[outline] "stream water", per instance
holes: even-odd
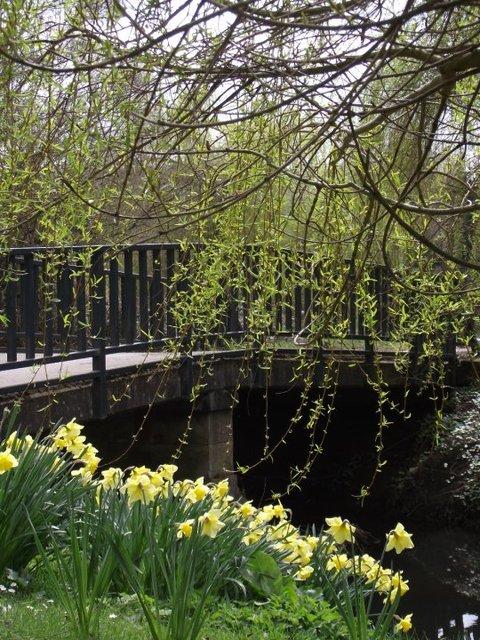
[[[416,630],[418,634],[431,640],[438,638],[480,640],[480,594],[478,590],[478,568],[468,560],[477,553],[478,536],[454,530],[422,531],[414,532],[415,550],[393,559],[394,566],[402,569],[409,580],[410,591],[402,598],[400,612],[404,614],[412,612]]]
[[[418,635],[429,640],[438,638],[480,640],[480,530],[448,525],[441,509],[459,509],[457,502],[439,500],[431,509],[428,500],[415,507],[415,512],[398,515],[399,505],[390,504],[390,484],[383,480],[393,476],[415,459],[419,426],[429,416],[430,406],[418,404],[414,408],[415,415],[412,420],[391,430],[386,442],[389,453],[389,463],[372,496],[362,507],[353,495],[371,474],[375,432],[375,409],[364,393],[355,398],[350,395],[340,398],[321,459],[316,463],[302,486],[302,490],[284,498],[284,503],[292,508],[296,523],[304,527],[313,523],[322,524],[325,516],[343,515],[367,532],[364,550],[377,557],[381,554],[385,533],[395,526],[398,517],[413,534],[416,549],[392,559],[395,567],[401,568],[409,580],[410,590],[402,599],[400,613],[412,613]],[[468,456],[454,452],[455,464],[450,465],[461,477],[469,480],[469,487],[480,489],[480,475],[477,468],[480,463],[480,390],[473,390],[466,393],[464,406],[457,407],[451,419],[456,421],[456,437],[460,444],[458,451],[468,450]],[[274,463],[266,461],[241,481],[243,491],[250,497],[260,501],[271,492],[284,488],[289,469],[300,462],[306,445],[300,428],[283,449],[276,452]],[[253,445],[253,431],[260,422],[261,401],[250,398],[249,407],[246,402],[237,416],[238,425],[243,431],[247,447],[237,446],[236,452],[242,463],[257,459],[260,452]],[[289,417],[289,402],[271,402],[268,416],[273,441],[276,429],[284,427]],[[421,488],[413,486],[411,490],[441,495],[445,488],[459,484],[445,476],[435,485],[435,475],[433,483]],[[447,463],[436,462],[443,470]]]

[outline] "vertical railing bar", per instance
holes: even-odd
[[[161,267],[161,250],[157,248],[152,250],[152,266],[153,272],[150,293],[150,323],[152,336],[155,340],[164,336],[164,320],[165,319],[163,298],[163,287]]]
[[[303,327],[302,326],[302,285],[296,284],[294,288],[294,330],[297,334]],[[295,266],[297,270],[297,278],[300,274],[298,272],[299,266],[298,261]]]
[[[174,296],[174,285],[173,281],[175,265],[175,249],[172,247],[167,247],[166,252],[166,285],[167,289],[166,294],[166,333],[167,337],[175,337],[177,333],[174,321],[174,317],[172,307]]]
[[[13,362],[17,361],[17,312],[16,308],[17,286],[16,260],[15,255],[10,254],[7,259],[6,267],[7,271],[7,281],[5,293],[5,301],[7,324],[6,331],[7,353],[7,362]]]
[[[276,286],[275,301],[275,328],[274,333],[281,333],[283,329],[283,262],[281,253],[279,252],[276,257],[276,275],[275,282]]]
[[[44,357],[52,356],[54,348],[54,319],[55,291],[51,285],[53,281],[48,276],[47,268],[48,261],[45,257],[43,260],[43,267],[42,272],[45,277],[44,287],[45,293],[44,297],[45,319],[44,348]]]
[[[291,253],[287,250],[285,253],[285,256],[284,282],[289,284],[289,286],[284,299],[285,323],[285,331],[288,333],[292,333],[293,329],[293,312],[292,305],[291,278],[291,274],[292,270],[291,265]]]
[[[85,351],[87,348],[87,325],[86,302],[86,287],[85,264],[84,260],[78,258],[76,262],[77,268],[76,300],[77,312],[77,346],[79,351]]]
[[[104,259],[104,252],[101,248],[94,251],[92,258],[90,285],[90,296],[92,320],[92,340],[95,350],[95,354],[92,358],[93,379],[92,398],[92,409],[95,418],[105,418],[108,412],[106,366],[106,350],[105,337],[106,325],[105,282]]]
[[[109,270],[108,274],[109,286],[109,321],[110,343],[113,346],[118,346],[120,343],[120,329],[119,306],[119,270],[118,257],[114,255],[109,261]]]
[[[124,249],[124,276],[125,298],[125,321],[126,323],[124,335],[126,344],[132,344],[135,340],[136,318],[135,280],[133,274],[133,250],[129,249]]]
[[[35,334],[35,321],[37,317],[36,301],[34,297],[34,266],[33,253],[29,252],[25,255],[24,265],[25,267],[25,281],[23,307],[25,335],[25,351],[27,359],[33,359],[35,356],[36,345]]]
[[[309,327],[311,322],[312,312],[311,305],[312,307],[312,289],[311,285],[307,284],[304,289],[304,324],[305,328]],[[311,258],[307,257],[308,272],[311,273]],[[307,278],[307,282],[310,282],[310,278]],[[310,333],[310,329],[309,331],[306,333]]]
[[[140,330],[140,340],[144,341],[149,339],[150,332],[149,321],[149,307],[148,284],[147,259],[147,253],[146,249],[139,249],[138,253],[139,261],[139,318],[140,322],[139,326]]]

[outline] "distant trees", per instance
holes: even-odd
[[[442,240],[441,229],[457,229],[460,245],[467,218],[478,213],[478,201],[470,199],[478,171],[480,10],[475,0],[409,0],[396,4],[380,0],[354,0],[341,3],[271,0],[158,2],[17,0],[0,4],[0,41],[2,122],[0,126],[0,206],[5,243],[86,241],[105,233],[122,240],[184,234],[184,228],[213,229],[242,210],[245,235],[272,226],[289,241],[337,242],[350,254],[356,241],[366,253],[374,249],[388,261],[391,246],[414,239],[442,258],[476,267],[477,245],[474,223],[469,253]]]

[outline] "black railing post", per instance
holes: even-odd
[[[122,303],[126,306],[122,311],[122,315],[125,323],[124,330],[124,339],[126,344],[131,344],[135,343],[136,333],[136,284],[133,272],[133,249],[124,249],[124,288],[125,294]]]
[[[291,253],[287,250],[285,253],[285,259],[284,282],[287,286],[284,304],[285,310],[285,331],[288,335],[293,333],[293,300],[291,288],[292,266]]]
[[[147,253],[146,249],[139,249],[138,253],[139,269],[139,337],[140,341],[148,341],[150,336],[149,317],[149,303],[148,282]]]
[[[119,268],[117,256],[112,256],[109,261],[109,270],[108,274],[109,280],[109,318],[110,344],[117,347],[120,343],[120,327],[119,316],[120,312],[119,301]]]
[[[24,263],[24,274],[22,278],[23,286],[23,301],[22,299],[25,337],[25,355],[26,359],[33,359],[35,356],[36,343],[35,334],[35,321],[37,318],[37,314],[35,294],[35,273],[33,252],[29,252],[25,254]]]
[[[381,301],[380,292],[380,267],[376,266],[373,270],[373,278],[368,280],[368,287],[369,293],[374,299],[375,303],[374,334],[373,336],[370,328],[365,326],[363,322],[363,326],[365,345],[365,363],[368,365],[373,365],[375,349],[373,339],[373,337],[379,334],[380,330],[380,305]]]
[[[150,330],[154,340],[164,337],[164,321],[165,317],[164,308],[164,285],[162,280],[161,261],[161,253],[159,247],[152,250],[152,278],[150,290]]]
[[[303,326],[302,292],[303,287],[297,282],[294,287],[294,332],[298,333],[302,330]],[[298,261],[295,266],[296,268],[296,276],[297,278],[302,274],[299,268]]]
[[[90,298],[91,304],[92,338],[95,354],[92,358],[93,377],[92,400],[92,410],[95,418],[105,418],[108,413],[107,391],[105,342],[106,338],[106,315],[105,292],[104,253],[103,247],[93,251],[90,280]]]
[[[43,257],[42,272],[44,276],[44,301],[45,319],[44,342],[44,356],[49,357],[53,355],[54,346],[55,308],[57,293],[55,285],[56,279],[49,276],[46,257]]]
[[[174,315],[172,312],[172,302],[174,299],[174,288],[175,286],[173,280],[175,269],[175,249],[172,247],[167,247],[166,252],[166,287],[167,291],[165,303],[166,303],[166,334],[169,339],[177,336],[177,330],[175,323]]]
[[[7,324],[6,331],[7,353],[7,362],[13,362],[17,361],[17,328],[16,307],[17,285],[16,263],[14,254],[10,254],[7,259],[7,281],[5,295],[5,301]]]

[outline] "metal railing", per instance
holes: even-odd
[[[86,358],[92,358],[92,371],[69,379],[88,377],[93,379],[93,399],[97,414],[105,414],[106,390],[106,354],[119,352],[163,350],[168,341],[184,339],[175,321],[173,300],[176,294],[189,288],[189,279],[181,265],[188,264],[189,253],[176,243],[134,245],[119,249],[111,246],[36,247],[14,248],[4,254],[1,273],[0,307],[3,318],[3,328],[0,332],[0,351],[4,358],[0,363],[0,371]],[[314,315],[319,316],[322,312],[317,294],[318,290],[305,279],[291,285],[291,270],[296,268],[294,261],[298,256],[293,254],[278,262],[275,293],[265,301],[272,320],[270,330],[271,336],[291,336],[307,330]],[[211,301],[225,309],[215,331],[198,344],[198,350],[229,344],[247,335],[249,310],[255,299],[255,281],[258,272],[255,251],[246,247],[243,263],[249,286],[242,290],[226,285],[221,300]],[[346,291],[337,319],[347,327],[346,338],[363,340],[366,362],[373,359],[373,344],[356,300],[356,283],[353,269],[347,269],[348,274]],[[387,340],[389,335],[390,282],[384,266],[375,266],[370,281],[376,305],[375,334]],[[320,278],[320,271],[312,265],[312,278]],[[202,246],[196,245],[194,249],[201,252]]]

